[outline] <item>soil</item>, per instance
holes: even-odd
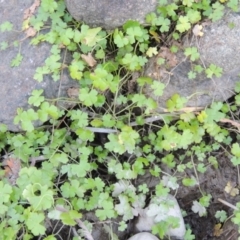
[[[192,230],[196,237],[196,240],[236,240],[239,235],[237,226],[235,225],[229,220],[223,225],[222,230],[222,234],[219,236],[214,236],[214,229],[215,225],[219,223],[215,217],[216,211],[221,210],[225,210],[228,216],[232,216],[233,210],[227,206],[221,203],[218,199],[221,199],[236,206],[236,203],[240,201],[240,196],[238,195],[233,197],[224,190],[224,189],[229,181],[237,186],[239,185],[238,181],[239,181],[238,177],[237,168],[233,166],[229,159],[225,156],[219,156],[218,162],[219,166],[218,169],[212,168],[214,167],[209,167],[205,174],[199,175],[199,179],[200,185],[192,188],[186,188],[182,187],[178,190],[177,197],[180,207],[186,211],[188,215],[184,218],[185,224],[189,224]],[[202,192],[213,195],[210,204],[210,205],[207,209],[207,217],[199,217],[198,214],[193,213],[191,209],[192,201],[197,200],[202,196],[199,190],[199,186],[201,188]]]

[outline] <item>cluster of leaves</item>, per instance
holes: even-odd
[[[224,6],[220,2],[183,0],[179,3],[168,4],[161,0],[157,13],[150,13],[145,20],[152,26],[147,28],[134,21],[129,21],[121,28],[109,33],[98,27],[94,28],[75,22],[66,10],[63,0],[42,0],[36,16],[33,15],[24,22],[24,26],[29,25],[39,33],[31,41],[31,45],[46,42],[52,44],[50,55],[46,60],[44,66],[37,67],[34,79],[41,82],[46,74],[51,75],[54,81],[61,79],[61,71],[66,67],[71,77],[79,83],[75,99],[64,99],[74,102],[75,107],[67,111],[56,106],[59,99],[49,101],[43,95],[43,90],[34,90],[28,102],[33,107],[28,110],[18,109],[14,122],[20,126],[24,132],[20,133],[7,132],[6,126],[0,124],[0,150],[5,151],[13,157],[14,161],[7,161],[7,166],[3,164],[0,184],[1,200],[0,215],[1,221],[0,230],[3,234],[2,239],[15,239],[17,236],[22,239],[31,239],[35,236],[43,236],[47,240],[57,239],[57,232],[49,232],[45,223],[47,218],[60,221],[67,226],[75,226],[86,212],[94,212],[99,221],[113,219],[120,216],[123,220],[119,224],[119,230],[125,231],[128,221],[138,214],[138,210],[144,207],[146,197],[150,195],[160,197],[177,190],[180,184],[187,187],[199,184],[198,175],[206,172],[210,166],[218,168],[218,161],[212,153],[224,146],[231,146],[228,153],[234,166],[240,166],[240,147],[230,136],[230,132],[222,126],[221,121],[237,111],[240,105],[240,84],[235,87],[236,94],[235,101],[230,107],[227,103],[216,102],[209,107],[196,113],[183,109],[188,99],[175,94],[167,102],[167,110],[170,114],[157,114],[157,102],[143,93],[143,88],[147,86],[151,88],[156,98],[162,95],[166,85],[148,77],[140,77],[136,79],[139,89],[138,93],[125,93],[124,88],[132,73],[141,70],[151,56],[158,54],[157,47],[161,34],[170,32],[175,40],[183,33],[187,31],[205,16],[214,21],[222,17]],[[200,65],[195,65],[188,78],[192,79],[204,70],[208,78],[221,76],[222,69],[212,64],[205,69]],[[210,192],[193,202],[192,210],[202,216],[206,215],[211,197]],[[136,186],[132,182],[148,172],[159,180],[159,184],[152,188],[144,184]],[[153,228],[153,232],[162,237],[172,222],[172,218]],[[184,54],[192,61],[198,60],[199,54],[195,47],[185,48]],[[67,64],[62,61],[62,51],[72,52],[72,61]],[[147,117],[154,116],[162,121],[155,125],[147,127]],[[13,28],[9,22],[0,25],[0,31],[8,31]],[[162,171],[161,166],[176,170],[172,176]],[[196,175],[190,177],[184,174],[186,169],[193,169]],[[21,60],[21,55],[17,55],[11,66],[17,66]],[[98,139],[98,132],[104,132],[106,139],[100,143]],[[235,1],[231,0],[226,4],[235,11],[236,5]],[[189,229],[184,239],[195,239]],[[141,108],[142,114],[136,117],[133,110]],[[85,233],[80,227],[76,234],[83,237]],[[1,50],[6,49],[8,43],[1,43]],[[224,221],[223,214],[218,213],[216,217]],[[84,222],[91,232],[92,223]],[[37,128],[38,122],[49,125]],[[206,136],[212,141],[210,145],[204,140]],[[42,31],[46,25],[51,29],[47,32]],[[184,150],[184,154],[176,155],[176,151]],[[174,113],[180,110],[177,121]],[[112,47],[116,51],[112,58]],[[233,221],[237,222],[238,212]],[[176,48],[172,47],[170,51],[175,52]],[[22,165],[16,164],[19,158]],[[152,46],[153,41],[156,46]]]

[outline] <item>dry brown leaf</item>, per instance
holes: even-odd
[[[204,108],[202,107],[186,107],[182,108],[174,111],[177,112],[198,112]],[[168,109],[164,109],[164,112],[169,112],[169,110]]]
[[[239,190],[237,187],[236,189],[234,183],[229,181],[225,187],[224,189],[225,191],[226,192],[232,196],[234,197],[235,196],[239,194]]]
[[[29,18],[33,15],[37,8],[38,7],[40,6],[40,1],[42,0],[35,0],[33,4],[32,3],[31,7],[27,8],[24,12],[24,14],[23,19],[25,20]]]
[[[94,67],[95,66],[97,62],[96,61],[93,57],[91,53],[88,53],[88,55],[82,54],[81,53],[81,57],[90,67]]]
[[[240,123],[229,119],[223,118],[225,119],[221,119],[220,122],[227,123],[229,123],[234,126],[238,128],[240,128]]]
[[[164,58],[166,60],[166,64],[170,67],[175,67],[178,63],[176,55],[170,51],[170,49],[166,47],[161,47],[160,51],[159,52],[158,57]]]
[[[159,37],[158,33],[154,32],[156,31],[150,30],[149,32],[155,40],[159,43],[160,43],[160,35]]]
[[[68,96],[73,99],[77,99],[79,96],[79,88],[77,88],[71,87],[73,88],[69,88],[67,91]]]
[[[19,172],[21,168],[21,164],[19,159],[11,158],[5,159],[3,163],[5,171],[5,176],[9,181],[12,185],[15,185],[17,179],[19,175]]]
[[[34,37],[35,36],[37,32],[33,27],[29,27],[25,32],[26,33],[26,37]]]
[[[214,227],[214,231],[213,235],[217,237],[218,237],[223,233],[223,229],[222,228],[221,229],[222,225],[220,222],[218,225],[217,223]]]
[[[197,36],[201,37],[205,34],[201,31],[203,30],[203,26],[198,24],[196,24],[193,28],[193,30],[192,31],[195,36]]]

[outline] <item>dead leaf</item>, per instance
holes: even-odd
[[[14,185],[16,184],[16,181],[19,175],[19,172],[21,168],[21,164],[19,159],[11,158],[11,157],[3,161],[3,165],[5,170],[5,176],[13,186]]]
[[[26,37],[34,37],[35,36],[37,32],[33,27],[29,27],[25,32],[26,33]]]
[[[69,88],[67,91],[68,96],[73,99],[78,99],[79,95],[79,88],[77,88],[71,87],[73,88]]]
[[[160,35],[159,37],[158,33],[154,32],[156,31],[150,30],[149,32],[158,43],[160,43]]]
[[[225,191],[226,192],[232,196],[234,197],[235,196],[239,194],[239,189],[237,188],[235,188],[235,184],[234,183],[229,181],[224,189]]]
[[[26,36],[25,38],[20,41],[22,41],[29,37],[34,37],[36,35],[37,31],[32,27],[30,27],[29,23],[30,19],[33,15],[35,12],[38,6],[39,8],[40,4],[40,1],[42,0],[35,0],[33,4],[28,8],[24,11],[23,22],[22,28],[26,34]]]
[[[229,119],[223,118],[225,119],[221,119],[220,122],[227,123],[229,123],[234,126],[238,128],[240,128],[240,122],[234,121]]]
[[[203,30],[203,26],[198,24],[196,24],[193,29],[192,31],[195,36],[197,36],[201,37],[205,34],[201,31]]]
[[[33,15],[37,8],[38,7],[40,6],[40,1],[42,0],[35,0],[33,4],[28,8],[24,11],[24,15],[23,18],[24,20],[28,19]]]
[[[93,57],[91,53],[88,53],[88,55],[82,54],[81,53],[81,57],[90,67],[94,67],[95,66],[97,62],[96,61]]]
[[[223,229],[222,228],[221,229],[222,225],[220,222],[218,225],[217,223],[214,227],[214,231],[213,235],[217,237],[218,237],[223,233]]]
[[[164,58],[166,60],[166,64],[171,68],[176,66],[178,63],[176,55],[170,51],[170,49],[166,47],[161,47],[160,51],[159,52],[158,57]]]
[[[187,112],[185,113],[190,112],[196,112],[197,113],[201,110],[205,108],[202,107],[186,107],[179,109],[174,112]],[[164,109],[164,112],[169,112],[169,110],[168,109]]]

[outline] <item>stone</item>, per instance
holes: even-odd
[[[138,218],[135,225],[135,231],[139,232],[144,231],[151,231],[153,225],[161,221],[165,221],[169,216],[175,217],[179,219],[179,226],[176,228],[172,228],[170,227],[167,232],[168,236],[176,238],[180,240],[183,240],[186,232],[185,226],[181,211],[177,201],[175,197],[169,194],[167,197],[155,198],[151,200],[149,205],[144,209]],[[161,205],[165,205],[162,208]]]
[[[98,26],[107,29],[111,29],[122,26],[127,20],[136,20],[144,24],[146,14],[150,13],[155,11],[157,6],[158,2],[157,0],[87,0],[89,1],[81,0],[65,0],[67,8],[69,12],[72,16],[74,18],[78,21],[82,21],[88,25],[92,27]]]
[[[19,47],[13,47],[11,46],[5,50],[0,51],[1,60],[0,65],[0,107],[1,111],[0,118],[0,123],[7,125],[10,131],[19,131],[20,127],[13,124],[13,120],[17,112],[17,108],[22,108],[25,110],[29,109],[28,99],[34,89],[44,89],[44,96],[49,99],[54,99],[58,97],[66,97],[68,88],[76,86],[76,82],[70,79],[66,71],[64,72],[60,81],[55,81],[49,76],[45,75],[44,80],[40,83],[33,79],[36,68],[44,65],[44,62],[50,53],[51,45],[46,43],[43,43],[36,46],[30,45],[30,39],[26,39],[20,42],[21,46],[20,51],[23,56],[23,59],[21,63],[18,67],[11,67],[11,62],[16,56],[19,51]],[[0,34],[0,42],[6,41],[11,45],[14,41],[23,39],[25,38],[25,34],[21,32],[24,11],[33,4],[34,0],[28,0],[20,1],[22,0],[13,1],[1,0],[0,9],[0,23],[7,21],[11,22],[15,31],[5,32]]]
[[[140,233],[136,234],[127,240],[159,240],[158,238],[150,233],[146,232],[142,232],[144,233]]]
[[[239,50],[240,32],[240,17],[239,13],[232,13],[230,14],[226,14],[222,20],[210,24],[204,27],[204,33],[203,37],[192,36],[184,39],[184,47],[197,47],[201,60],[194,62],[192,62],[184,55],[183,50],[176,54],[176,59],[168,53],[166,53],[166,49],[161,49],[159,55],[162,57],[165,50],[165,54],[168,58],[168,67],[160,67],[157,63],[157,59],[159,56],[150,59],[143,74],[165,83],[166,87],[162,96],[154,99],[157,99],[160,113],[166,106],[166,101],[173,95],[177,93],[181,96],[189,98],[189,100],[186,105],[190,107],[205,107],[215,101],[225,101],[229,98],[234,95],[234,91],[235,83],[240,80],[239,76],[240,70],[240,54],[238,54]],[[217,65],[223,69],[223,73],[221,77],[207,78],[206,74],[198,74],[196,79],[190,80],[188,78],[188,72],[192,70],[192,67],[194,63],[204,65],[207,67],[211,64]],[[147,96],[153,96],[153,91],[148,86],[143,90]],[[235,26],[232,29],[230,24]]]

